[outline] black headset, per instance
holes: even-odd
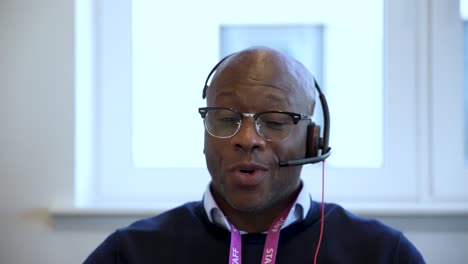
[[[310,123],[307,128],[307,140],[306,157],[302,159],[283,161],[281,161],[277,164],[281,167],[298,166],[300,165],[311,164],[323,161],[331,155],[331,148],[329,147],[330,117],[329,110],[327,101],[314,77],[314,84],[315,88],[318,92],[323,114],[324,128],[323,137],[321,137],[321,128],[313,122]],[[225,57],[218,62],[212,69],[207,76],[203,90],[202,98],[205,99],[207,90],[209,86],[208,83],[211,77],[222,62],[234,55],[238,53],[236,52]]]

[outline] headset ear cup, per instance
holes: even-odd
[[[306,156],[308,158],[313,157],[317,157],[319,152],[320,144],[320,126],[319,126],[312,122],[312,123],[308,125],[307,129]]]

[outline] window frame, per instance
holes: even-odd
[[[464,143],[464,125],[467,120],[464,112],[463,69],[463,22],[460,12],[460,1],[442,1],[432,0],[432,20],[430,25],[432,30],[432,35],[430,36],[432,61],[429,68],[430,74],[429,82],[432,94],[430,103],[431,107],[430,112],[432,122],[431,127],[432,134],[430,140],[432,154],[430,158],[432,177],[431,192],[434,200],[444,202],[448,201],[463,202],[468,202],[468,193],[465,188],[468,184],[468,170],[465,164]]]

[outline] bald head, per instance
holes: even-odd
[[[228,87],[243,84],[252,86],[256,85],[283,90],[291,99],[290,103],[294,104],[303,109],[304,113],[311,115],[315,104],[315,85],[313,76],[305,66],[293,58],[277,50],[261,46],[247,49],[237,53],[228,58],[220,64],[211,82],[211,88],[207,90],[207,99],[208,105],[219,89],[211,89],[214,87]]]

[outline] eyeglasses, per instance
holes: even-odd
[[[199,108],[199,112],[204,121],[205,128],[210,135],[219,138],[229,138],[234,136],[240,129],[244,117],[252,117],[255,121],[255,126],[257,133],[267,141],[283,141],[287,139],[291,133],[295,125],[301,120],[311,120],[311,116],[291,112],[273,111],[269,111],[257,113],[244,113],[230,108],[220,107],[204,107]]]

